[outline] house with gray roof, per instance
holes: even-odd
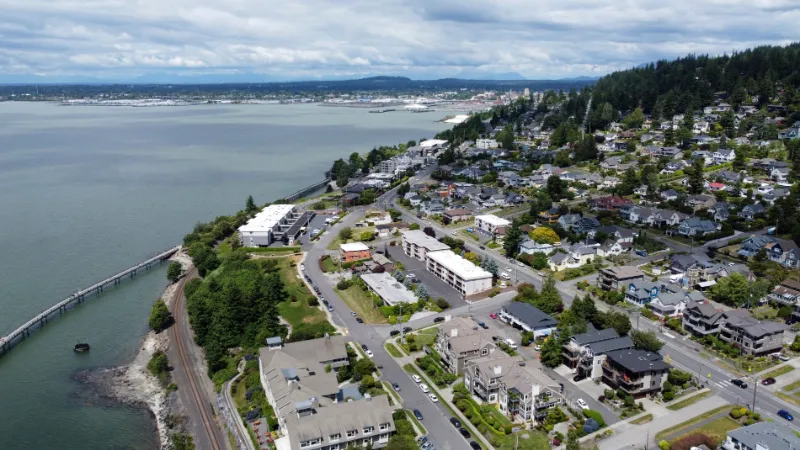
[[[551,378],[545,373],[541,364],[538,360],[534,359],[512,367],[509,372],[502,379],[500,385],[499,408],[502,413],[511,417],[512,421],[519,419],[523,421],[532,421],[539,424],[547,417],[550,409],[565,402],[562,386]]]
[[[554,332],[557,325],[557,320],[530,304],[522,302],[515,301],[501,308],[499,316],[501,320],[513,326],[518,327],[525,331],[533,332],[535,339],[548,336]]]
[[[679,293],[661,292],[658,296],[654,298],[647,304],[647,308],[651,309],[657,316],[665,318],[676,317],[680,316],[683,312],[689,300],[688,300],[684,294]]]
[[[739,348],[743,355],[761,356],[778,352],[782,349],[784,331],[790,327],[782,323],[758,320],[751,316],[747,309],[740,309],[723,312],[724,323],[720,331],[719,338]]]
[[[748,221],[755,220],[759,216],[764,214],[766,210],[764,206],[760,203],[755,203],[744,206],[739,212],[737,216]]]
[[[727,438],[720,448],[724,450],[796,450],[800,448],[800,439],[791,428],[779,423],[764,421],[743,427],[734,429],[727,432]]]
[[[561,216],[558,220],[558,225],[562,228],[566,230],[571,230],[574,225],[582,218],[580,214],[566,214]]]
[[[683,314],[682,323],[684,330],[701,337],[711,334],[715,335],[719,333],[724,322],[722,310],[717,310],[711,303],[707,302],[689,301],[687,304]]]
[[[435,345],[438,352],[442,358],[441,361],[447,370],[452,373],[458,374],[462,373],[467,362],[474,359],[488,356],[498,349],[492,338],[493,333],[478,326],[477,322],[469,318],[456,317],[444,323],[439,327],[437,340]]]
[[[564,363],[571,368],[593,379],[597,379],[602,376],[602,365],[605,361],[605,355],[611,351],[633,348],[633,342],[629,336],[620,337],[612,327],[603,330],[587,332],[573,336],[564,346]]]
[[[270,346],[259,349],[259,364],[260,380],[268,401],[273,409],[283,436],[276,441],[277,447],[294,450],[307,449],[325,449],[338,445],[371,446],[375,448],[385,447],[395,430],[392,414],[393,410],[386,396],[354,398],[348,395],[346,388],[340,388],[337,378],[337,370],[349,364],[344,336],[326,336],[324,338],[295,342],[276,348],[277,343],[273,340]]]
[[[606,360],[602,366],[602,379],[604,383],[615,389],[621,389],[628,394],[636,398],[659,392],[667,379],[668,373],[672,366],[664,361],[658,353],[653,353],[638,349],[625,349],[612,351],[606,354]]]
[[[679,226],[678,233],[685,236],[702,236],[716,232],[719,226],[715,222],[701,219],[697,217],[688,217]]]

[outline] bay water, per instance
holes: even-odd
[[[371,114],[365,109],[295,105],[207,105],[176,107],[125,107],[69,106],[48,103],[0,102],[0,337],[33,316],[73,292],[178,243],[195,223],[240,210],[249,194],[259,203],[272,201],[320,180],[334,159],[386,145],[431,137],[446,126],[436,122],[444,113],[413,114],[402,112]],[[149,309],[166,285],[164,265],[91,299],[36,332],[0,360],[0,449],[151,449],[158,446],[153,421],[146,411],[104,400],[74,378],[79,371],[123,364],[133,359],[146,332]],[[91,352],[76,355],[71,348],[79,341],[91,343]]]

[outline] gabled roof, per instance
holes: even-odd
[[[624,336],[589,344],[589,346],[594,354],[605,354],[609,352],[614,351],[633,348],[634,346],[632,339],[628,336]]]
[[[532,328],[555,327],[557,324],[557,320],[530,304],[521,302],[514,301],[504,307],[505,311],[509,314],[514,316],[531,327]]]
[[[770,450],[795,450],[800,448],[800,440],[790,428],[778,423],[764,421],[751,425],[728,431],[728,435],[748,448],[764,448]]]

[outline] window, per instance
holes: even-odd
[[[488,353],[488,348],[485,347],[481,349],[481,355],[487,355]]]
[[[341,436],[338,432],[337,434],[333,434],[329,436],[329,440],[332,442],[338,441],[341,437]]]
[[[307,447],[320,444],[321,443],[321,439],[317,438],[318,439],[314,439],[306,441],[302,441],[301,444],[301,448]]]
[[[356,431],[358,430],[348,430],[347,433],[347,437],[350,438],[356,436],[358,432]]]
[[[383,431],[388,430],[390,426],[390,424],[388,423],[384,423],[380,424],[380,430]]]
[[[369,434],[373,432],[375,427],[369,426],[363,428],[363,433],[365,434]]]

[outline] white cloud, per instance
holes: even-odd
[[[287,78],[387,74],[424,78],[456,76],[460,73],[517,73],[530,78],[597,75],[662,58],[671,58],[694,52],[716,54],[764,44],[784,44],[796,37],[796,24],[800,22],[800,3],[796,0],[674,0],[669,3],[653,0],[507,0],[489,3],[476,0],[343,0],[335,2],[319,0],[3,0],[3,13],[0,17],[0,73],[67,74],[122,78],[151,73],[267,73],[274,77]]]

